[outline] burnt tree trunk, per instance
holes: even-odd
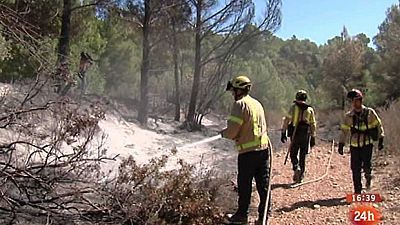
[[[68,82],[69,76],[69,63],[70,41],[70,33],[71,21],[72,5],[71,0],[63,0],[63,11],[61,21],[61,27],[59,39],[58,48],[57,70],[55,79],[57,83],[57,88],[56,92],[61,95],[65,95],[68,91],[70,87]]]
[[[195,64],[193,81],[191,94],[187,118],[187,122],[191,123],[195,123],[196,106],[200,83],[201,69],[201,45],[202,23],[202,0],[197,1],[196,13],[196,17],[195,38]]]
[[[142,53],[141,75],[140,88],[140,102],[139,106],[140,106],[138,114],[138,118],[139,122],[143,125],[147,125],[148,113],[148,93],[149,89],[148,84],[149,78],[150,56],[150,23],[151,11],[150,0],[145,0],[144,3],[145,9],[144,14],[142,31],[143,39],[142,48],[143,46]]]
[[[66,69],[68,72],[68,66],[69,60],[68,60],[70,48],[70,36],[71,16],[71,9],[72,5],[71,0],[63,0],[63,11],[61,23],[61,27],[59,40],[58,49],[58,62],[66,65]]]

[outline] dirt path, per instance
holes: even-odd
[[[329,175],[322,181],[302,186],[298,188],[288,188],[287,184],[291,182],[292,172],[289,163],[285,166],[283,165],[284,157],[283,151],[275,155],[274,159],[273,178],[273,214],[270,225],[326,225],[324,224],[334,225],[349,224],[348,215],[349,211],[352,206],[345,201],[345,195],[353,191],[349,161],[349,155],[341,156],[337,154],[335,149],[329,171]],[[384,219],[383,224],[399,224],[399,204],[400,194],[399,189],[395,187],[394,180],[387,176],[390,174],[396,174],[396,168],[393,163],[385,168],[379,166],[375,172],[375,183],[371,193],[379,193],[384,197],[385,201],[374,205],[383,213]],[[323,175],[325,170],[330,153],[330,146],[327,142],[315,147],[307,159],[307,169],[306,180],[314,179]]]

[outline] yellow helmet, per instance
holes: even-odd
[[[250,79],[247,76],[241,75],[234,78],[230,81],[228,82],[226,90],[231,90],[232,88],[243,89],[250,88],[252,84],[251,83]]]
[[[296,100],[301,101],[306,101],[307,99],[307,92],[304,90],[300,90],[298,91],[297,92],[295,98]]]

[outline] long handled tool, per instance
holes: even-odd
[[[284,164],[285,166],[288,160],[289,155],[293,146],[294,138],[296,134],[297,128],[297,126],[295,126],[294,129],[292,136],[290,138],[290,142],[287,153],[285,159]]]
[[[291,185],[291,188],[295,188],[303,185],[312,183],[320,181],[325,178],[328,174],[331,163],[332,156],[333,156],[335,142],[336,141],[332,140],[331,151],[326,168],[325,173],[320,177],[315,179],[300,183],[298,183]]]

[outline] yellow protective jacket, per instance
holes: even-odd
[[[316,137],[316,122],[314,109],[310,106],[309,106],[303,111],[303,115],[301,115],[301,108],[297,104],[293,104],[290,108],[288,113],[283,119],[282,130],[287,130],[289,122],[290,124],[291,122],[295,128],[301,120],[306,122],[306,123],[310,125],[310,136],[315,137]],[[302,117],[302,118],[299,117],[303,116]]]
[[[349,140],[350,146],[355,147],[362,147],[366,145],[373,144],[373,141],[370,135],[367,135],[367,127],[369,130],[377,128],[378,132],[378,138],[384,136],[384,130],[382,125],[381,120],[377,114],[374,109],[366,107],[363,104],[361,114],[357,114],[353,109],[345,114],[343,121],[341,125],[341,133],[339,139],[339,143],[346,144]]]
[[[267,133],[267,126],[263,107],[260,102],[248,95],[241,99],[234,102],[232,107],[231,114],[228,119],[227,123],[227,127],[222,133],[222,137],[234,140],[236,143],[236,147],[240,155],[241,154],[247,152],[260,150],[264,150],[268,147],[269,139]]]

